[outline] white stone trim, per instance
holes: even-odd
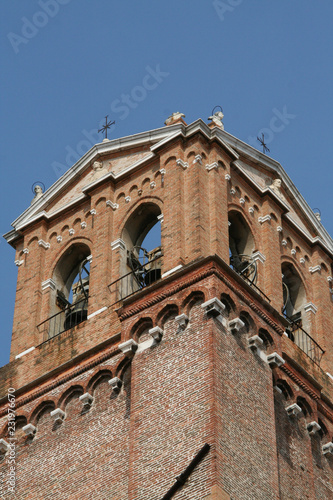
[[[316,265],[318,266],[312,267],[309,268],[309,272],[312,274],[316,272],[320,272],[321,270],[321,265]]]
[[[225,180],[230,181],[231,179],[231,175],[227,173],[226,175],[225,173]]]
[[[296,254],[296,249],[291,249],[291,253],[294,257]]]
[[[176,164],[179,166],[181,166],[184,170],[188,168],[188,166],[189,166],[187,162],[185,162],[181,159],[177,159],[179,160],[176,160]]]
[[[324,455],[329,454],[333,455],[333,442],[330,442],[322,446],[322,450]]]
[[[0,439],[0,453],[2,454],[6,454],[7,452],[10,448],[10,446],[4,439]]]
[[[252,214],[253,214],[255,210],[254,207],[249,207],[249,213]]]
[[[283,230],[281,226],[277,226],[277,230],[278,232],[282,232]]]
[[[91,215],[96,215],[97,214],[96,209],[91,209],[90,212]]]
[[[129,357],[133,356],[138,348],[138,344],[132,339],[118,345],[118,347],[125,355],[125,356]]]
[[[83,404],[85,406],[91,406],[94,400],[94,397],[90,394],[87,392],[85,393],[79,397],[79,399]]]
[[[307,425],[307,429],[310,435],[315,435],[321,430],[321,426],[315,421],[313,421],[308,424]]]
[[[244,198],[240,198],[239,201],[241,205],[244,205],[245,203],[245,199]]]
[[[156,183],[157,182],[153,181],[151,182],[150,183],[150,189],[154,189],[156,187]]]
[[[201,307],[205,312],[207,316],[207,317],[211,317],[216,318],[223,315],[225,309],[225,305],[216,297],[213,298],[200,305],[202,306]]]
[[[302,413],[302,409],[295,403],[294,403],[287,407],[286,406],[286,411],[288,415],[288,416],[292,416],[295,417],[300,414]]]
[[[34,436],[36,434],[37,428],[32,424],[30,423],[26,425],[21,429],[25,432],[25,434],[28,436]]]
[[[318,310],[316,306],[313,303],[309,302],[308,304],[304,305],[304,311],[307,312],[313,312],[311,313],[316,314],[317,310]]]
[[[252,254],[252,258],[254,261],[258,261],[262,263],[264,263],[266,261],[266,257],[259,251],[256,252]]]
[[[160,169],[159,171],[161,175],[165,175],[166,173],[166,169],[164,168]]]
[[[286,245],[287,247],[287,243],[288,244],[286,240],[282,240],[281,245],[285,247]]]
[[[333,277],[332,276],[328,276],[327,279],[328,282],[332,282],[333,281]]]
[[[15,260],[14,263],[17,267],[19,267],[24,264],[24,260]]]
[[[85,221],[81,222],[80,226],[81,224],[81,229],[85,229],[87,227],[87,223]]]
[[[232,333],[234,334],[240,331],[245,325],[245,323],[238,317],[234,319],[230,321],[229,320],[228,326],[231,332]]]
[[[106,206],[107,206],[111,207],[113,211],[114,211],[119,208],[119,205],[118,204],[111,201],[112,200],[107,200],[106,202]]]
[[[234,189],[233,186],[230,190],[230,194],[233,195],[237,194],[236,193],[235,187]]]
[[[159,327],[157,326],[152,328],[148,330],[148,332],[151,337],[153,338],[156,343],[159,343],[162,339],[164,331]]]
[[[197,154],[194,159],[193,162],[193,164],[198,163],[201,165],[202,165],[202,156],[199,154]]]
[[[300,262],[301,264],[305,264],[306,260],[305,262],[305,258],[301,257],[303,258],[300,258]]]
[[[27,354],[35,349],[34,345],[33,347],[31,347],[19,354],[15,356],[15,359],[18,359],[23,356]]]
[[[48,288],[51,288],[51,290],[56,290],[56,284],[52,278],[49,278],[41,283],[41,287],[43,291],[44,290]]]
[[[125,200],[125,203],[129,203],[131,201],[131,197],[130,196],[126,196],[124,200]]]
[[[88,320],[98,315],[106,310],[107,310],[107,306],[106,306],[102,307],[102,308],[87,316],[87,320]]]
[[[72,228],[70,229],[69,230],[69,235],[72,236],[75,234],[75,230]]]
[[[161,224],[164,222],[164,216],[165,215],[161,214],[157,216],[157,218]]]
[[[180,331],[181,330],[185,330],[189,321],[189,319],[187,315],[183,313],[179,315],[174,318],[176,322],[177,323],[178,323]]]
[[[249,338],[248,339],[248,345],[251,350],[255,352],[263,347],[263,340],[257,335],[255,335]]]
[[[60,243],[62,242],[62,237],[63,236],[59,235],[57,237],[57,242]]]
[[[93,258],[91,253],[87,258],[86,256],[87,261],[91,264]]]
[[[260,224],[264,224],[262,223],[267,222],[271,221],[272,218],[271,215],[267,214],[267,215],[259,217],[258,220]]]
[[[114,250],[118,249],[119,247],[121,250],[125,250],[126,248],[125,242],[120,238],[119,238],[111,242],[111,249]]]
[[[112,391],[117,394],[119,393],[123,384],[123,382],[118,377],[114,377],[108,381],[108,383],[111,387]]]
[[[278,367],[284,364],[285,362],[285,360],[279,355],[275,352],[273,353],[268,355],[267,358],[267,362],[270,366],[271,368]]]
[[[217,171],[218,167],[218,163],[216,161],[214,162],[206,165],[206,169],[207,171],[211,171],[212,169],[216,169]]]
[[[60,422],[64,420],[66,416],[65,412],[59,408],[56,409],[50,412],[51,417],[56,421],[54,422]]]
[[[29,249],[28,248],[24,248],[23,251],[24,254],[29,254]]]
[[[180,264],[179,265],[164,273],[163,273],[161,277],[164,278],[172,274],[182,268],[183,266],[184,265]]]
[[[46,243],[44,240],[40,239],[38,242],[38,245],[44,248],[45,249],[49,249],[50,247],[50,243]]]

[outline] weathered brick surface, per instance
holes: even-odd
[[[50,218],[30,223],[16,242],[16,259],[24,262],[19,267],[10,364],[0,369],[0,437],[8,440],[7,393],[9,386],[16,389],[16,473],[16,497],[24,499],[72,499],[157,500],[163,497],[205,442],[212,448],[174,498],[180,500],[211,500],[326,499],[333,495],[332,458],[322,455],[322,445],[333,439],[333,384],[326,372],[333,373],[332,302],[327,279],[332,271],[331,257],[319,244],[311,244],[286,218],[286,206],[269,192],[263,194],[234,166],[232,153],[198,133],[188,138],[177,138],[159,149],[156,157],[115,181],[110,179],[88,188],[87,197]],[[116,292],[107,286],[128,271],[126,249],[110,247],[115,240],[130,241],[128,220],[136,220],[146,205],[162,216],[161,237],[163,254],[162,273],[183,266],[176,272],[115,305]],[[47,341],[38,325],[55,312],[55,291],[49,288],[42,289],[42,282],[54,277],[58,262],[70,255],[74,244],[92,254],[88,314],[99,314]],[[292,263],[304,283],[307,303],[313,303],[318,310],[303,316],[309,333],[325,350],[320,368],[283,333],[287,323],[281,315],[282,304],[281,263]],[[270,304],[229,267],[228,215],[230,211],[241,214],[251,233],[256,250],[267,260],[258,263],[258,286],[272,300]],[[149,146],[105,155],[103,160],[115,174],[149,152]],[[46,208],[49,214],[79,195],[94,175],[88,170]],[[227,306],[222,319],[208,318],[200,305],[215,296]],[[243,157],[249,168],[257,169],[257,184],[263,188],[272,182],[272,175]],[[140,347],[132,359],[126,357],[117,346],[132,337]],[[266,362],[266,355],[275,352],[284,357],[286,364],[273,370]],[[262,355],[248,349],[248,338],[258,334],[264,341]],[[60,406],[67,414],[61,425],[54,424],[49,412]],[[157,326],[163,329],[162,342],[152,345],[148,329]],[[91,408],[85,412],[78,397],[87,391],[95,397]],[[310,438],[306,424],[320,420],[324,431]],[[296,418],[288,417],[285,408],[296,401],[304,411]],[[119,394],[112,394],[108,380],[116,376],[124,382]],[[27,438],[21,428],[28,423],[38,426],[35,438]],[[246,325],[237,333],[231,331],[228,322],[239,317]],[[190,321],[183,331],[174,318],[184,312]],[[304,230],[308,223],[294,206],[291,210]],[[2,477],[8,477],[8,460],[4,456],[0,462]],[[17,355],[33,346],[34,350],[17,359]],[[287,192],[283,191],[284,201],[291,204]],[[40,240],[51,245],[48,249],[39,244]],[[308,226],[309,234],[316,236],[313,227]],[[308,269],[321,265],[315,273]]]

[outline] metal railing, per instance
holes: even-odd
[[[40,334],[42,334],[43,342],[44,342],[72,328],[78,324],[86,320],[88,311],[87,309],[88,305],[88,299],[84,299],[80,301],[68,306],[63,310],[55,314],[49,318],[40,323],[37,327]]]
[[[291,340],[317,365],[320,366],[320,362],[325,351],[321,348],[319,344],[303,329],[298,322],[286,317],[290,324],[290,327],[286,328],[286,332]]]
[[[158,265],[157,261],[161,259],[161,255],[142,266],[136,271],[131,271],[108,285],[112,297],[111,302],[112,305],[132,295],[138,291],[149,286],[161,278],[161,269]]]
[[[235,256],[230,256],[230,267],[248,283],[252,287],[267,301],[270,303],[271,301],[263,291],[257,286],[255,282],[257,277],[257,263],[252,257],[247,255],[242,254]]]

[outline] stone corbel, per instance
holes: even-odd
[[[94,400],[94,397],[87,392],[80,396],[79,399],[81,401],[85,407],[90,407],[92,404]]]
[[[216,297],[215,297],[211,299],[202,304],[201,307],[205,312],[208,318],[212,317],[215,318],[221,315],[223,315],[225,308],[224,304]]]
[[[175,318],[176,324],[177,322],[179,326],[179,330],[181,330],[181,331],[185,330],[189,321],[189,319],[187,315],[183,313],[183,314],[176,316]]]
[[[201,165],[202,165],[202,157],[199,153],[198,155],[196,155],[193,161],[193,164],[198,163]]]
[[[148,334],[153,338],[156,343],[158,343],[162,340],[163,334],[164,333],[162,329],[160,327],[156,326],[156,327],[149,329]]]
[[[116,394],[118,394],[120,391],[123,384],[121,380],[117,377],[111,378],[108,382],[111,387],[112,391]]]
[[[62,422],[65,418],[66,415],[64,411],[59,408],[56,409],[50,412],[51,417],[53,418],[56,423],[58,423]]]
[[[258,218],[259,223],[262,224],[266,222],[272,221],[271,220],[272,217],[268,214],[266,216],[262,216]]]
[[[254,352],[256,352],[262,348],[263,346],[263,341],[258,335],[254,335],[248,339],[248,345],[250,349]]]
[[[111,201],[112,200],[107,200],[106,202],[106,206],[112,207],[110,208],[114,211],[119,208],[119,205],[118,204]]]
[[[243,321],[238,317],[234,319],[230,321],[229,321],[228,325],[230,330],[232,334],[235,334],[239,332],[245,325]]]
[[[176,164],[179,166],[181,166],[184,170],[188,168],[188,166],[189,166],[187,162],[185,162],[181,159],[177,159],[179,160],[176,160]]]
[[[284,359],[275,352],[273,353],[268,355],[267,358],[267,362],[270,366],[271,368],[278,367],[282,366],[285,362]]]
[[[28,424],[21,429],[25,432],[25,434],[28,436],[34,436],[36,434],[37,428],[32,424],[30,423]]]
[[[218,163],[216,161],[214,162],[206,165],[206,170],[208,171],[212,171],[210,170],[216,169],[217,171],[218,167]]]
[[[133,357],[138,347],[138,344],[132,339],[118,345],[119,349],[128,357]]]
[[[315,421],[308,423],[307,425],[307,429],[310,435],[315,435],[321,430],[321,426]]]
[[[296,417],[302,413],[302,409],[295,403],[293,404],[292,404],[286,408],[286,413],[287,411],[288,416],[292,417]]]
[[[119,247],[121,250],[125,250],[126,249],[125,242],[120,238],[116,240],[115,239],[112,243],[111,241],[111,249],[114,250],[118,249]]]
[[[322,451],[324,455],[333,455],[333,442],[330,442],[322,446]]]
[[[9,449],[10,449],[10,445],[3,439],[0,439],[0,454],[6,454]]]
[[[38,245],[42,247],[47,250],[48,249],[50,248],[50,243],[45,242],[45,241],[41,239],[38,241]]]

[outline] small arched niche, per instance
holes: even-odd
[[[51,318],[49,322],[49,329],[48,336],[51,337],[63,331],[73,327],[82,321],[87,319],[90,275],[90,259],[91,251],[87,244],[83,243],[75,243],[69,247],[59,260],[54,270],[52,278],[55,284],[55,289],[51,297]]]
[[[129,284],[127,284],[127,295],[152,284],[161,277],[162,254],[161,239],[161,226],[158,216],[162,215],[158,205],[149,202],[142,204],[134,211],[126,222],[122,234],[122,240],[124,241],[126,249],[126,257],[121,264],[121,276],[129,275]]]
[[[255,245],[253,236],[249,226],[241,213],[237,211],[231,211],[228,216],[229,230],[229,249],[230,265],[236,272],[244,277],[251,283],[255,283],[257,271],[256,261],[251,257],[255,248]]]
[[[293,265],[293,264],[286,262],[282,264],[282,277],[283,299],[283,314],[289,319],[298,324],[298,326],[302,326],[302,313],[303,307],[306,303],[306,293],[304,285],[300,276]]]

